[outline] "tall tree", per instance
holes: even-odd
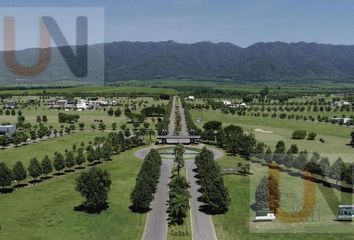
[[[185,151],[184,147],[182,146],[184,145],[178,144],[174,149],[175,158],[174,161],[176,163],[178,176],[180,175],[180,170],[184,165],[184,160],[183,155]]]
[[[107,204],[108,197],[108,193],[112,182],[111,177],[107,170],[103,170],[95,167],[90,169],[90,170],[86,172],[82,172],[78,178],[76,178],[76,189],[86,200],[86,204],[88,207],[101,208]]]
[[[336,162],[330,167],[329,175],[331,178],[336,180],[336,184],[338,184],[339,183],[337,182],[342,180],[342,176],[344,169],[344,163],[342,159],[340,158],[338,158]]]
[[[60,152],[55,152],[54,157],[54,167],[57,172],[58,172],[62,171],[65,167],[65,162],[63,154],[59,153]]]
[[[8,168],[6,164],[1,162],[0,165],[0,185],[2,189],[5,187],[11,186],[12,182],[12,173],[10,169]]]
[[[320,171],[320,175],[322,176],[322,180],[325,176],[328,176],[329,175],[330,167],[329,159],[326,157],[322,157],[319,163]]]
[[[53,172],[53,168],[52,163],[48,156],[49,155],[45,155],[45,156],[41,162],[42,169],[43,171],[43,175],[44,173],[47,178],[48,174],[49,174]]]
[[[13,179],[19,184],[20,184],[20,182],[26,179],[27,175],[27,171],[24,166],[22,162],[21,161],[17,161],[14,166],[12,171],[13,175]]]
[[[65,166],[69,169],[71,169],[74,165],[75,167],[75,157],[72,151],[70,151],[66,154],[65,161]]]
[[[82,164],[84,164],[86,160],[86,159],[85,157],[82,149],[81,148],[78,152],[78,153],[75,159],[77,166],[78,164],[81,168]]]
[[[35,180],[42,175],[42,168],[38,160],[36,159],[38,158],[32,158],[30,161],[28,169],[29,175]]]

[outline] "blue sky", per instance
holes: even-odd
[[[90,43],[120,41],[160,41],[171,40],[188,43],[201,41],[224,42],[230,42],[240,46],[245,47],[260,41],[266,42],[275,41],[296,42],[301,41],[340,44],[354,44],[354,0],[123,0],[83,0],[79,1],[71,0],[1,0],[0,5],[2,7],[41,7],[51,7],[54,12],[57,7],[102,7],[104,11],[104,19],[100,21],[93,20],[96,29],[104,25],[104,34],[90,34]],[[24,32],[21,38],[16,40],[20,48],[36,45],[38,41],[38,27],[35,23],[28,26],[24,24]],[[72,31],[73,21],[62,21],[63,30],[67,26],[68,31],[67,35],[71,42],[75,39]],[[60,10],[60,16],[65,18],[65,11]],[[0,16],[5,14],[0,12]]]

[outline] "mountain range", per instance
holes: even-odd
[[[131,80],[169,79],[181,79],[216,80],[241,82],[242,81],[252,82],[267,81],[285,81],[300,82],[326,80],[341,81],[354,81],[354,45],[338,45],[298,42],[294,43],[274,42],[266,43],[260,42],[245,48],[240,47],[230,43],[222,43],[200,42],[191,44],[179,43],[173,41],[157,42],[131,42],[125,41],[93,45],[89,45],[89,75],[85,82],[95,82],[98,78],[102,77],[106,83],[113,83],[118,81]],[[43,82],[80,81],[74,77],[61,57],[57,48],[53,48],[52,53],[52,59],[47,69],[39,76],[28,78],[17,77],[8,71],[3,60],[3,52],[0,53],[0,83],[12,83],[16,81]],[[31,65],[37,61],[38,49],[28,49],[15,52],[18,59],[22,64]]]

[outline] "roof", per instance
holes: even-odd
[[[195,135],[193,136],[171,136],[165,135],[167,136],[157,136],[157,139],[199,139],[202,137],[200,136]]]

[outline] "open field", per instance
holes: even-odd
[[[16,148],[5,149],[0,151],[1,161],[11,167],[18,161],[22,161],[25,166],[27,167],[29,163],[30,159],[35,157],[41,161],[46,154],[52,159],[55,151],[57,151],[63,154],[65,149],[71,150],[74,143],[79,147],[81,142],[83,142],[87,145],[89,141],[93,141],[96,136],[104,136],[108,133],[100,132],[78,132],[73,134],[60,137],[54,138],[20,147]]]
[[[145,107],[153,105],[163,104],[167,104],[168,100],[155,100],[150,97],[145,97],[131,98],[122,97],[118,98],[111,98],[117,101],[117,105],[115,106],[100,107],[97,109],[89,109],[81,111],[70,110],[69,111],[50,109],[43,103],[39,106],[30,106],[16,109],[16,112],[21,109],[22,114],[25,118],[25,123],[37,124],[36,120],[38,116],[47,116],[48,121],[44,124],[47,126],[51,126],[58,129],[63,125],[67,126],[70,124],[58,123],[58,113],[75,114],[81,115],[78,122],[85,124],[85,129],[90,131],[91,127],[91,123],[97,126],[99,121],[103,121],[107,125],[107,129],[111,129],[112,123],[116,123],[118,127],[124,123],[126,123],[128,119],[124,114],[124,109],[129,106],[137,106],[131,111],[135,112],[139,112]],[[0,123],[17,123],[17,115],[8,115],[2,114],[0,117]],[[121,117],[109,116],[107,110],[111,108],[115,110],[119,108],[122,112]],[[19,101],[25,101],[29,99],[29,97],[12,97],[12,100]],[[137,102],[142,102],[142,105],[138,106]]]
[[[57,240],[64,239],[86,240],[105,239],[129,239],[133,240],[140,239],[142,235],[146,215],[132,213],[128,208],[130,204],[130,193],[135,183],[135,178],[140,168],[141,160],[134,157],[132,153],[137,149],[134,149],[113,157],[113,161],[109,163],[104,164],[100,167],[107,169],[110,173],[112,178],[112,184],[109,196],[109,208],[99,214],[91,214],[74,210],[75,207],[80,206],[83,200],[79,193],[74,190],[75,177],[77,177],[78,173],[48,181],[33,187],[14,192],[0,197],[1,226],[0,239],[14,240],[23,239],[53,239]]]
[[[190,111],[194,120],[198,118],[202,121],[196,124],[200,127],[206,122],[212,120],[217,120],[222,121],[224,125],[232,124],[240,126],[249,133],[255,134],[257,140],[261,141],[270,146],[274,149],[275,145],[279,140],[283,140],[288,148],[292,144],[297,144],[300,150],[307,150],[312,153],[316,151],[325,156],[329,157],[331,161],[335,161],[340,156],[346,161],[351,162],[353,161],[352,156],[354,149],[350,146],[346,145],[350,142],[350,134],[352,129],[348,127],[316,122],[306,122],[294,120],[280,119],[260,118],[244,116],[227,115],[217,111],[201,111]],[[296,140],[292,139],[292,132],[299,129],[317,133],[317,137],[314,141],[304,140]],[[271,131],[273,133],[264,133],[253,130],[260,129]],[[326,141],[322,144],[318,139],[322,138]]]

